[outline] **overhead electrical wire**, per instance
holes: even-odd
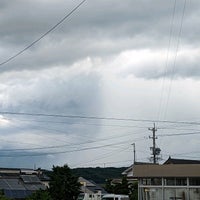
[[[75,143],[70,145],[68,144],[62,145],[58,145],[42,147],[25,148],[17,148],[5,149],[1,149],[1,152],[7,152],[22,151],[26,151],[43,150],[54,149],[66,147],[76,148],[77,151],[77,146],[80,147],[80,145],[83,145],[95,143],[103,141],[106,141],[112,139],[118,139],[115,137],[116,138],[112,137],[114,138],[107,138],[107,139],[105,138],[101,140],[92,141],[88,141],[79,143]],[[118,144],[123,144],[131,140],[129,138],[129,140],[118,142],[110,144],[109,144],[110,146]],[[134,141],[139,141],[144,140],[147,138],[141,137],[139,138],[135,138]]]
[[[34,122],[43,123],[60,124],[64,124],[73,125],[75,124],[87,126],[89,125],[90,126],[98,126],[111,127],[128,128],[135,128],[148,129],[149,127],[145,126],[147,127],[141,126],[131,125],[127,125],[111,124],[105,124],[99,123],[101,124],[96,123],[74,122],[58,121],[47,120],[43,120],[27,119],[20,119],[16,118],[18,119],[6,118],[8,117],[4,118],[8,120],[13,120],[25,122]]]
[[[167,51],[166,56],[165,67],[164,74],[162,82],[160,99],[159,104],[157,115],[157,119],[162,119],[161,116],[163,106],[164,98],[164,92],[165,84],[167,73],[168,70],[166,69],[168,68],[169,54],[172,38],[172,33],[174,21],[175,14],[176,8],[176,4],[177,0],[175,0],[174,3],[171,22],[170,28],[169,39]]]
[[[115,145],[124,144],[128,144],[126,143],[131,141],[129,140],[121,142],[120,142],[108,144],[96,146],[91,147],[87,147],[76,149],[70,150],[66,150],[54,152],[44,152],[32,153],[28,153],[20,152],[18,155],[15,151],[15,154],[8,154],[10,155],[4,154],[0,154],[0,157],[25,157],[29,156],[30,157],[41,156],[52,155],[61,154],[77,152],[90,150],[94,150],[106,147],[110,147]]]
[[[176,136],[181,136],[194,135],[200,134],[200,132],[193,132],[189,133],[183,133],[169,134],[162,134],[156,136],[163,137]]]
[[[182,34],[183,22],[185,14],[186,6],[186,0],[184,2],[182,14],[181,19],[180,27],[178,35],[176,48],[175,53],[174,60],[171,73],[170,83],[168,92],[166,101],[166,105],[164,113],[164,120],[166,117],[169,104],[170,97],[172,88],[172,83],[174,79],[174,75],[176,66],[178,53],[179,49],[181,36]]]
[[[44,126],[42,126],[34,125],[34,127],[42,128],[43,129],[53,131],[57,133],[60,132],[58,133],[71,134],[65,131],[61,131],[57,129],[53,128],[49,128],[49,123],[54,124],[55,122],[55,124],[59,123],[58,124],[73,125],[75,124],[87,126],[87,125],[92,126],[108,127],[131,128],[147,129],[150,127],[146,126],[128,125],[110,124],[96,123],[88,123],[81,121],[83,122],[70,122],[64,121],[46,120],[39,120],[31,119],[27,120],[27,119],[12,118],[4,117],[6,119],[11,121],[30,122],[46,123],[47,126],[48,124],[48,128],[47,128]],[[165,127],[160,126],[156,129],[162,130],[166,130],[169,129],[183,131],[183,130],[196,131],[200,131],[200,130],[196,128],[197,129],[191,128],[185,128],[181,126],[182,127],[177,126],[177,124],[173,124],[173,126],[167,126],[169,127],[163,126]],[[192,125],[199,125],[198,122],[186,122],[189,123],[193,123],[191,124],[183,124],[187,126]],[[85,134],[83,137],[85,138]],[[19,126],[16,127],[20,128]],[[17,126],[15,125],[14,125],[15,127]],[[136,134],[135,131],[134,134]],[[79,134],[78,136],[80,136]],[[60,139],[59,141],[61,141]]]
[[[27,116],[44,117],[52,117],[63,118],[80,119],[100,120],[101,120],[126,121],[143,122],[147,122],[152,123],[157,122],[162,123],[179,124],[196,125],[200,125],[200,122],[186,121],[178,121],[168,120],[144,119],[125,118],[107,117],[90,116],[76,115],[70,115],[54,114],[36,113],[17,112],[4,111],[0,111],[0,114],[3,115],[22,115]]]
[[[14,55],[10,57],[4,61],[0,63],[0,67],[1,66],[6,64],[17,57],[30,48],[37,43],[42,39],[45,37],[51,32],[55,29],[69,17],[84,3],[87,1],[85,0],[83,0],[66,15],[58,22],[46,32],[43,34],[38,38],[31,43],[23,49]]]
[[[174,3],[172,18],[171,22],[170,31],[169,41],[167,51],[165,67],[165,71],[163,79],[161,94],[159,106],[157,116],[158,119],[161,119],[161,113],[163,121],[166,117],[169,104],[169,101],[172,88],[172,83],[174,78],[174,74],[175,70],[177,57],[180,44],[181,32],[182,34],[183,21],[185,14],[186,4],[186,0],[184,2],[182,14],[180,24],[179,32],[177,38],[177,44],[176,46],[174,60],[171,72],[171,75],[167,93],[166,96],[166,100],[164,103],[164,87],[167,74],[167,72],[170,71],[166,69],[169,67],[168,60],[169,62],[169,52],[172,41],[172,35],[175,15],[177,4],[177,0],[175,0]]]

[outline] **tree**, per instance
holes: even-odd
[[[39,190],[35,192],[30,196],[25,200],[52,200],[52,199],[48,191],[46,190]]]
[[[138,200],[138,182],[133,182],[135,183],[131,183],[129,186],[130,190],[130,196],[129,194],[130,200]]]
[[[121,194],[128,195],[129,193],[129,185],[126,177],[123,177],[122,180],[122,182],[117,184],[114,186],[113,191],[115,194]]]
[[[111,179],[107,179],[105,185],[105,190],[109,193],[113,193],[113,189],[115,187],[111,184],[112,180]]]
[[[50,178],[51,178],[49,186],[49,191],[51,196],[53,200],[76,200],[80,192],[80,183],[78,183],[78,178],[74,176],[71,172],[70,168],[66,165],[62,166],[64,167],[54,166],[53,165],[53,170],[51,175]]]
[[[138,184],[137,182],[129,183],[128,182],[128,181],[126,177],[123,177],[121,183],[118,183],[114,185],[113,183],[112,185],[112,180],[110,179],[106,180],[105,189],[107,192],[117,194],[122,194],[129,195],[130,199],[131,200],[137,200],[138,198]]]

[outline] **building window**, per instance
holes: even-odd
[[[189,181],[189,185],[195,185],[199,186],[200,184],[200,178],[190,178]]]
[[[176,178],[176,185],[179,186],[186,186],[187,184],[187,179],[185,178]]]
[[[168,178],[164,179],[164,184],[170,186],[186,186],[187,184],[187,179],[185,178]]]
[[[171,186],[175,185],[175,178],[168,178],[164,179],[164,184],[166,185],[170,185]]]
[[[160,178],[152,178],[151,181],[151,185],[162,185],[162,179]]]
[[[151,185],[151,179],[149,178],[145,178],[147,179],[142,179],[142,185]]]
[[[162,185],[162,179],[160,178],[145,178],[147,179],[142,179],[142,185]]]
[[[161,200],[162,198],[162,189],[160,188],[143,188],[141,191],[141,199],[144,200]]]

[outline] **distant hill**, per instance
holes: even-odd
[[[123,167],[119,168],[110,167],[104,168],[97,167],[95,168],[76,168],[72,169],[72,171],[76,176],[80,176],[86,178],[84,179],[92,180],[97,183],[100,184],[106,183],[105,182],[105,180],[108,179],[120,178],[122,177],[121,173],[127,169],[127,167]]]

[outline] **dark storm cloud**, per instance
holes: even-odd
[[[119,53],[125,50],[149,48],[153,50],[162,47],[167,47],[169,40],[169,34],[174,4],[174,1],[168,2],[160,2],[139,0],[135,1],[127,0],[126,2],[118,1],[106,1],[88,1],[67,20],[45,38],[14,60],[4,66],[1,66],[1,71],[27,69],[31,70],[45,68],[58,65],[68,65],[88,56],[93,57],[108,57],[111,55]],[[24,1],[3,1],[4,5],[1,9],[0,27],[1,27],[0,35],[1,39],[1,61],[13,55],[39,37],[56,23],[79,2],[49,1]],[[181,39],[182,43],[192,43],[195,47],[199,43],[196,39],[199,31],[199,27],[194,25],[200,18],[194,13],[198,13],[199,7],[199,3],[195,1],[189,1],[186,6],[186,10],[183,25],[183,31]],[[177,1],[173,30],[173,37],[177,37],[180,25],[184,2]],[[192,31],[190,27],[194,27]]]
[[[175,91],[177,95],[168,112],[172,119],[178,120],[199,117],[197,107],[200,94],[196,79],[200,76],[198,68],[199,58],[199,36],[200,26],[198,26],[199,19],[200,3],[196,0],[187,1],[184,17],[183,12],[184,1],[176,1],[176,7],[173,26],[171,26],[174,5],[175,1],[131,0],[120,1],[116,0],[87,0],[77,11],[58,27],[39,42],[12,61],[7,64],[0,66],[0,110],[18,112],[95,116],[106,116],[148,119],[155,119],[155,113],[158,109],[160,91],[158,88],[161,77],[172,78],[181,78],[173,83],[183,93]],[[81,1],[47,0],[14,0],[10,1],[2,0],[0,4],[0,63],[24,48],[47,31],[75,7]],[[2,148],[27,147],[27,143],[31,142],[33,146],[50,146],[64,143],[64,141],[77,143],[87,140],[97,140],[98,136],[105,137],[125,133],[120,129],[107,129],[107,126],[101,128],[101,122],[110,126],[109,122],[95,121],[88,121],[84,124],[83,120],[65,120],[66,124],[51,123],[51,119],[39,119],[35,117],[17,117],[12,115],[6,117],[11,118],[10,124],[3,128],[1,126],[2,139],[0,144]],[[5,158],[0,161],[2,165],[7,162],[9,166],[32,166],[36,163],[45,167],[54,164],[60,164],[66,162],[77,163],[85,158],[80,151],[78,156],[64,154],[59,156],[51,156],[9,159]],[[91,160],[102,154],[102,149],[98,152],[86,152],[85,156]],[[166,70],[166,54],[170,39],[170,29],[172,29],[171,42],[169,50],[170,54]],[[86,126],[87,123],[95,123],[100,126]],[[182,16],[183,20],[181,35],[179,36]],[[195,92],[187,96],[192,86]],[[147,146],[146,142],[142,141],[141,147]],[[177,52],[177,58],[174,66],[174,57]],[[36,121],[47,121],[42,124]],[[194,79],[185,81],[189,77]],[[178,41],[180,42],[176,53]],[[180,115],[184,110],[186,114]],[[14,142],[12,143],[6,142],[6,140]],[[177,147],[170,151],[175,151]],[[135,132],[134,128],[131,132]]]

